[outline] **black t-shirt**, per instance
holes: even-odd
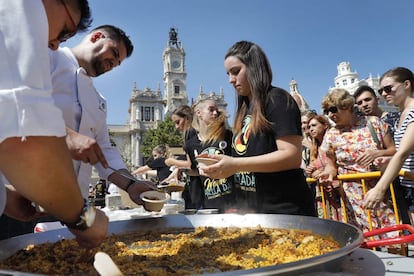
[[[239,208],[244,208],[261,213],[276,213],[310,215],[315,216],[314,200],[311,191],[307,185],[303,170],[299,168],[291,170],[269,173],[258,173],[240,172],[235,175],[235,182],[237,190],[238,204],[242,204]],[[268,93],[266,101],[265,116],[271,124],[270,128],[264,132],[259,133],[255,135],[249,129],[251,117],[250,113],[244,118],[243,127],[241,133],[235,133],[232,140],[232,155],[235,157],[245,157],[261,155],[272,152],[277,150],[276,139],[282,137],[290,135],[296,135],[301,136],[301,117],[299,109],[293,98],[284,90],[273,86]]]
[[[204,207],[204,192],[201,181],[200,176],[188,176],[188,198],[186,198],[186,208],[191,208],[200,209]],[[191,162],[191,169],[197,169],[197,163],[194,157],[194,148],[199,152],[201,151],[201,143],[198,137],[197,133],[195,129],[191,128],[186,132],[184,150],[189,157]]]
[[[149,167],[154,170],[157,170],[157,176],[159,181],[161,181],[168,177],[170,175],[171,171],[170,172],[170,167],[165,164],[165,162],[166,158],[162,157],[160,157],[151,161],[147,164],[148,166]]]
[[[222,179],[212,179],[204,176],[200,176],[204,195],[204,208],[217,208],[221,213],[234,206],[233,181],[233,176]],[[232,131],[227,130],[223,141],[218,141],[211,143],[202,144],[198,137],[199,136],[193,136],[186,145],[188,153],[192,162],[196,163],[194,150],[197,150],[198,154],[206,153],[211,155],[222,154],[231,155],[231,145]]]

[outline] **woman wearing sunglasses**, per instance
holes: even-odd
[[[397,176],[400,169],[402,169],[413,172],[414,168],[414,100],[413,96],[414,88],[414,77],[412,71],[403,67],[398,67],[390,70],[383,74],[380,80],[381,88],[378,92],[384,97],[387,103],[398,106],[401,112],[399,118],[396,122],[394,136],[397,152],[390,158],[385,158],[377,159],[378,165],[387,165],[384,173],[377,184],[375,188],[368,192],[364,200],[366,208],[377,208],[380,202],[382,202],[390,183]],[[401,184],[404,190],[405,196],[411,215],[411,222],[414,222],[412,213],[414,210],[414,182],[408,179],[401,179]]]
[[[316,176],[320,182],[326,185],[330,185],[335,177],[340,174],[351,174],[368,172],[372,170],[372,164],[375,159],[381,156],[389,156],[395,153],[395,147],[391,136],[387,130],[387,124],[377,117],[357,114],[354,109],[354,98],[350,93],[343,89],[334,89],[323,98],[322,105],[324,112],[336,125],[329,129],[325,134],[321,147],[322,151],[327,153],[327,163],[324,171]],[[369,225],[367,216],[363,202],[363,192],[361,183],[358,181],[343,181],[343,190],[347,200],[344,200],[348,222],[358,227],[362,230],[369,230]],[[383,202],[377,212],[371,212],[371,216],[374,228],[380,228],[386,225],[392,225],[396,223],[394,214],[390,206]],[[367,190],[376,185],[375,179],[374,181],[366,181]],[[377,137],[378,145],[375,137]]]

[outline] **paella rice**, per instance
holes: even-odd
[[[46,243],[35,245],[30,245],[0,262],[0,268],[35,273],[59,275],[98,275],[93,266],[94,254],[98,251],[107,252],[125,275],[188,275],[250,269],[287,263],[324,254],[340,248],[339,244],[330,237],[318,235],[310,231],[295,229],[287,229],[265,228],[259,226],[252,228],[242,228],[232,227],[220,228],[206,227],[165,229],[161,232],[137,231],[123,234],[111,235],[96,249],[92,251],[80,248],[74,240],[61,240],[54,243]]]

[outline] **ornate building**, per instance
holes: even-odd
[[[214,91],[209,92],[208,94],[204,93],[202,86],[200,86],[199,94],[197,98],[191,103],[192,105],[202,100],[209,99],[211,99],[215,101],[216,102],[219,109],[227,111],[227,104],[225,101],[224,96],[224,92],[222,88],[220,88],[220,92],[218,96]]]
[[[144,158],[141,153],[141,148],[143,133],[149,129],[157,127],[158,123],[171,115],[176,108],[182,105],[189,104],[186,83],[186,79],[187,75],[185,61],[185,53],[183,45],[178,39],[178,34],[176,28],[170,28],[168,42],[162,54],[163,68],[163,81],[164,93],[162,93],[159,84],[156,90],[153,90],[148,87],[142,90],[138,89],[136,83],[134,83],[129,103],[129,121],[127,125],[108,125],[112,140],[114,141],[124,158],[127,165],[132,166],[141,166]],[[214,92],[204,93],[201,86],[196,100],[192,99],[190,105],[202,99],[212,98],[217,102],[219,107],[227,112],[227,104],[224,99],[224,93],[222,87],[218,95]]]
[[[163,80],[164,84],[164,87],[165,115],[170,116],[173,111],[179,106],[187,104],[188,100],[186,84],[186,76],[187,76],[185,64],[185,52],[181,42],[178,40],[176,28],[171,28],[169,34],[169,40],[167,46],[163,52],[162,56],[164,72]]]
[[[130,118],[129,125],[129,132],[130,140],[129,155],[130,165],[135,166],[140,165],[140,160],[142,160],[141,152],[140,148],[142,135],[148,129],[156,127],[157,123],[163,119],[163,105],[164,103],[159,85],[156,91],[146,88],[143,90],[138,90],[135,83],[130,100],[129,107]]]
[[[329,88],[330,91],[335,88],[344,88],[352,94],[356,91],[357,88],[363,85],[367,85],[371,87],[376,91],[380,88],[379,76],[374,77],[370,74],[367,79],[359,79],[359,75],[356,71],[352,71],[350,62],[344,62],[337,64],[337,75],[334,80],[335,86]],[[379,105],[382,110],[387,111],[396,111],[397,109],[396,107],[388,105],[385,101],[381,95],[377,95],[379,99]]]

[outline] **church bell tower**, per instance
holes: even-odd
[[[185,52],[181,42],[178,39],[178,34],[176,28],[170,28],[168,44],[163,52],[163,63],[164,73],[163,77],[164,89],[165,115],[165,117],[169,117],[176,108],[182,105],[186,105],[188,102],[188,97],[186,87],[186,76],[187,76],[185,64]]]

